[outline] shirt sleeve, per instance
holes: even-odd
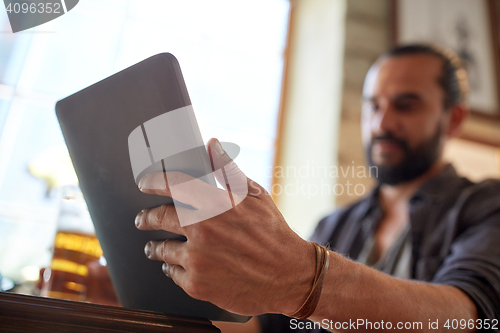
[[[462,217],[464,229],[460,231],[451,248],[451,252],[447,257],[435,276],[432,282],[454,286],[465,292],[474,302],[477,308],[480,319],[500,319],[500,188],[499,181],[482,187],[482,190],[471,195],[467,204],[463,206]]]
[[[314,325],[311,321],[306,319],[300,320],[293,318],[288,317],[284,315],[278,314],[264,314],[257,317],[260,323],[262,333],[326,333],[330,332],[326,330],[319,325]]]
[[[281,333],[294,332],[290,326],[290,318],[286,316],[278,314],[265,314],[257,316],[261,326],[261,333]]]

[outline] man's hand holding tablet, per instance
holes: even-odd
[[[267,313],[290,313],[298,309],[310,291],[315,269],[315,247],[297,235],[288,225],[265,189],[248,178],[244,174],[223,150],[219,142],[213,138],[209,143],[209,155],[216,178],[225,189],[217,188],[185,174],[168,172],[147,174],[139,182],[140,189],[145,193],[167,196],[195,208],[195,210],[172,205],[166,205],[144,210],[138,214],[135,223],[139,230],[163,230],[183,235],[187,238],[186,242],[174,240],[148,242],[144,250],[149,259],[164,261],[163,271],[193,298],[209,301],[222,308],[238,314],[253,315]],[[216,212],[225,207],[228,195],[233,208],[198,223],[185,224],[183,220],[195,221],[207,211]]]

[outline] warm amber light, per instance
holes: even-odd
[[[71,273],[83,276],[87,276],[88,274],[88,268],[84,265],[78,264],[74,262],[66,260],[58,259],[53,259],[50,266],[51,270],[55,270],[60,271]]]
[[[99,242],[97,238],[90,238],[87,236],[82,236],[78,235],[59,232],[56,236],[55,243],[55,247],[57,248],[75,251],[82,252],[92,256],[98,258],[102,256],[102,250],[100,246]]]

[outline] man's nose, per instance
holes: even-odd
[[[377,111],[372,119],[372,129],[371,127],[373,133],[384,133],[388,132],[397,133],[398,131],[398,119],[396,110],[389,104],[381,108]]]

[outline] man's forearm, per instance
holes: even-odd
[[[450,324],[454,319],[468,322],[477,319],[477,310],[471,299],[459,289],[454,287],[394,278],[358,263],[348,260],[337,254],[331,252],[329,267],[324,283],[320,300],[311,320],[318,322],[327,321],[331,324],[338,322],[337,327],[343,323],[357,321],[366,323],[370,322],[376,325],[357,327],[362,331],[382,331],[380,324],[382,320],[387,324],[383,327],[391,329],[386,325],[391,325],[393,330],[397,328],[397,323],[416,323],[412,330],[420,332],[429,331],[429,323],[434,323],[438,320],[438,331],[432,327],[432,332],[450,331],[443,326],[448,319]],[[423,324],[417,328],[419,322]],[[351,325],[347,330],[352,329]]]

